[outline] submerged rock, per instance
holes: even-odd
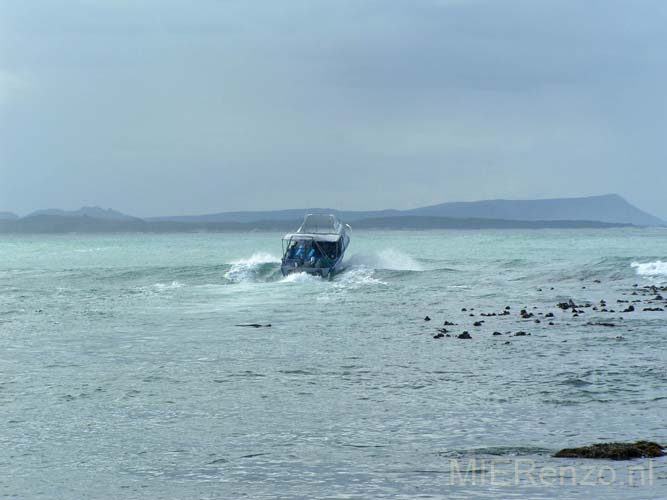
[[[252,324],[238,324],[234,326],[243,327],[251,327],[256,328],[267,327],[271,327],[271,324],[265,324],[265,325],[254,323],[250,323]]]
[[[575,458],[598,459],[627,460],[637,458],[652,458],[666,456],[665,450],[662,446],[654,442],[644,441],[638,441],[634,443],[619,443],[617,442],[596,444],[577,448],[567,448],[559,451],[552,456],[558,458]]]
[[[585,324],[587,325],[585,326],[599,326],[610,327],[614,327],[617,325],[616,324],[608,322],[590,322]]]

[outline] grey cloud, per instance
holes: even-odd
[[[667,83],[666,23],[667,5],[660,1],[376,1],[305,1],[265,2],[247,1],[153,1],[3,2],[0,21],[0,208],[24,212],[47,206],[74,208],[84,204],[102,204],[140,215],[328,205],[344,208],[403,208],[429,203],[497,197],[542,197],[618,192],[648,210],[667,218],[663,186],[667,185],[666,151],[662,134],[667,124],[667,106],[662,89]]]

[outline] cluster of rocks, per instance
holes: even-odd
[[[568,313],[572,319],[585,314],[602,313],[622,313],[628,314],[639,312],[661,312],[667,310],[667,286],[662,287],[651,285],[641,287],[635,284],[629,294],[633,296],[644,296],[644,298],[616,300],[616,306],[612,307],[603,299],[595,303],[589,301],[578,303],[574,299],[558,302],[555,306],[564,313]],[[521,322],[530,321],[536,324],[544,323],[548,326],[555,326],[557,319],[554,312],[538,312],[536,306],[530,310],[525,305],[518,313]],[[466,330],[456,334],[444,327],[455,326],[454,322],[444,320],[443,328],[438,328],[432,338],[439,339],[450,337],[462,339],[472,339],[470,333]],[[584,326],[616,327],[618,322],[623,321],[623,317],[619,316],[610,321],[587,321]],[[511,316],[512,307],[508,305],[500,312],[483,312],[478,315],[485,318]],[[522,336],[530,336],[531,333],[521,330],[514,332],[508,330],[505,334],[517,337]],[[472,327],[478,329],[485,325],[485,319],[477,319],[472,322]],[[471,317],[475,317],[474,308],[463,307],[461,311]],[[499,331],[493,331],[492,336],[499,336],[504,334]],[[616,340],[624,340],[623,336],[617,336]],[[424,321],[431,321],[430,317],[426,316]],[[595,280],[594,283],[599,284],[601,280]]]

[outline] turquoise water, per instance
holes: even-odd
[[[591,462],[550,458],[556,449],[599,441],[649,439],[667,444],[667,312],[642,309],[664,306],[646,286],[667,284],[667,230],[617,229],[609,230],[354,232],[345,271],[330,281],[298,274],[284,279],[279,274],[280,237],[279,233],[168,235],[42,236],[0,238],[1,420],[0,499],[401,498],[665,498],[667,461]],[[607,302],[608,313],[587,308],[577,318],[555,306],[572,298],[577,304]],[[563,485],[552,485],[537,476],[546,467],[571,466]],[[445,320],[452,337],[432,338]],[[635,313],[620,313],[628,304],[616,300],[638,300]],[[511,315],[486,317],[479,313],[501,313],[509,305]],[[258,329],[235,326],[244,323],[272,324]],[[523,320],[518,311],[524,307],[536,316]],[[641,481],[628,467],[645,467]],[[592,478],[585,476],[589,465],[597,467]],[[454,338],[465,329],[473,339]],[[455,474],[472,464],[468,477]],[[512,336],[522,330],[531,336]]]

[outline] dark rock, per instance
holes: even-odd
[[[467,312],[467,308],[462,308],[461,311],[463,312]]]
[[[514,334],[515,338],[517,336],[526,336],[531,334],[523,331],[519,331]]]
[[[664,311],[664,309],[659,307],[654,307],[652,308],[644,308],[643,311],[655,312]]]
[[[251,324],[238,324],[234,326],[243,327],[251,327],[256,328],[267,327],[271,327],[271,324],[262,325],[262,324],[253,323]]]
[[[442,329],[438,329],[437,332],[444,334],[448,333],[448,330],[444,328],[440,328]]]
[[[511,308],[510,306],[507,306],[506,305],[505,310],[509,311]]]
[[[505,343],[504,341],[504,345],[508,345],[512,343],[510,341],[506,341]]]
[[[656,443],[647,441],[638,441],[634,443],[620,443],[616,442],[596,444],[577,448],[567,448],[559,451],[552,456],[558,458],[575,458],[598,459],[627,460],[637,458],[652,458],[665,456],[665,451],[662,446]]]
[[[613,323],[605,322],[590,322],[585,324],[587,325],[585,326],[598,326],[613,327],[617,326]]]
[[[456,324],[452,323],[454,322],[444,321],[443,325],[446,326],[453,326]]]
[[[554,314],[550,312],[546,314],[545,317],[549,318],[553,318],[554,316]]]
[[[538,319],[536,319],[533,321],[537,324],[539,324],[542,322]]]
[[[457,338],[462,339],[470,339],[472,338],[468,332],[466,331],[464,331],[464,332],[457,336]]]
[[[473,326],[478,327],[482,326],[484,322],[485,321],[477,321],[475,322],[474,322]]]
[[[431,318],[428,316],[427,315],[424,319],[424,321],[431,321]]]
[[[593,281],[595,282],[593,283],[600,284],[601,282],[601,281],[597,279]]]
[[[497,331],[494,331],[492,335],[494,336],[498,336],[502,335],[502,333]]]
[[[443,338],[445,335],[442,333],[438,333],[432,337],[435,339]]]
[[[556,306],[565,311],[566,310],[571,309],[576,310],[578,306],[574,303],[572,299],[571,299],[567,302],[561,302],[557,304],[558,305]]]
[[[550,326],[554,326],[554,323],[553,322],[549,322],[548,325]]]
[[[521,309],[520,314],[523,320],[524,319],[528,319],[535,316],[534,315],[533,313],[528,313],[526,309]]]
[[[627,312],[631,312],[635,311],[635,307],[633,305],[629,305],[627,308],[622,311],[622,312],[626,313]]]

